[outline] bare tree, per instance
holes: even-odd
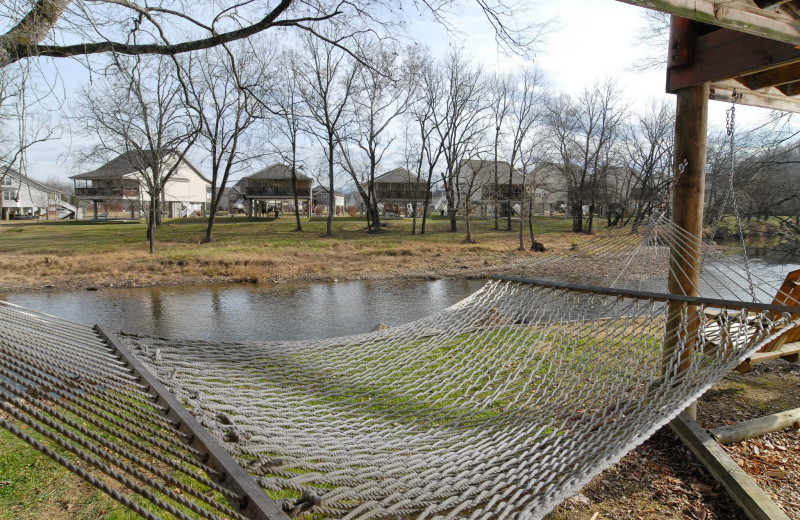
[[[466,178],[463,183],[460,178],[462,162],[478,155],[479,146],[488,125],[487,98],[486,100],[487,83],[482,69],[471,64],[460,51],[451,51],[442,64],[444,74],[445,94],[439,110],[433,112],[433,124],[442,147],[442,157],[445,169],[442,175],[443,185],[447,201],[451,232],[457,232],[457,218],[458,210],[461,205],[461,186],[471,186]]]
[[[423,207],[423,217],[420,229],[420,234],[425,234],[430,201],[429,196],[432,190],[434,172],[444,151],[443,142],[440,137],[439,125],[444,123],[437,113],[446,98],[446,90],[444,86],[444,76],[438,68],[437,69],[429,56],[425,56],[420,65],[420,94],[411,109],[411,116],[416,122],[419,133],[421,151],[418,156],[417,171],[420,179],[425,169],[425,187],[426,195]]]
[[[509,90],[510,104],[507,123],[510,140],[510,148],[509,161],[512,166],[509,170],[506,198],[508,206],[507,219],[507,230],[511,231],[511,205],[513,198],[513,176],[518,160],[528,159],[541,140],[541,136],[536,138],[533,134],[542,121],[549,93],[542,85],[541,73],[533,66],[529,66],[509,78],[510,86]],[[526,158],[524,149],[526,141],[531,141],[527,146],[529,154]],[[496,162],[494,171],[498,171]]]
[[[312,133],[319,143],[323,145],[328,167],[329,198],[326,236],[332,236],[332,221],[335,210],[335,156],[343,135],[346,108],[353,93],[353,84],[358,68],[345,52],[335,46],[323,42],[318,39],[308,36],[303,39],[303,52],[308,64],[300,69],[299,79],[300,89],[312,122],[310,126]]]
[[[352,87],[354,94],[350,97],[352,119],[341,128],[338,140],[344,168],[351,176],[368,212],[368,224],[375,233],[381,232],[380,218],[374,180],[381,161],[395,138],[391,133],[392,123],[408,110],[415,96],[418,73],[417,59],[412,51],[403,56],[394,48],[385,44],[372,43],[367,45],[365,54],[371,57],[369,67],[357,67]],[[365,179],[360,178],[359,172],[363,169],[357,166],[354,146],[363,158]]]
[[[674,105],[665,101],[658,102],[653,101],[643,110],[634,114],[632,120],[624,126],[624,135],[623,139],[630,176],[626,184],[623,195],[624,199],[617,218],[621,217],[624,209],[628,210],[629,216],[624,222],[625,226],[632,218],[635,224],[649,216],[658,205],[663,201],[672,180],[672,170],[675,114]],[[609,216],[609,225],[617,225]]]
[[[258,93],[268,89],[272,76],[267,66],[270,59],[268,47],[258,44],[254,46],[248,42],[235,42],[204,51],[190,61],[188,86],[190,106],[199,116],[199,139],[210,156],[211,182],[211,196],[210,211],[204,240],[207,244],[213,241],[213,228],[218,209],[231,174],[239,172],[262,154],[261,144],[252,133],[265,114],[263,106],[255,97]]]
[[[513,80],[507,75],[495,74],[491,83],[491,97],[490,110],[492,115],[493,125],[494,185],[493,195],[494,203],[494,229],[499,231],[499,217],[500,209],[499,204],[500,182],[498,173],[499,157],[499,150],[502,141],[505,125],[506,116],[509,114],[512,102],[512,91]],[[509,220],[508,221],[508,230],[511,230],[510,211],[508,207]],[[511,203],[507,200],[506,205]]]
[[[608,169],[611,165],[612,151],[619,135],[619,130],[625,114],[615,82],[610,80],[585,89],[575,102],[564,94],[556,98],[549,104],[548,113],[551,147],[558,158],[557,167],[567,182],[568,204],[573,221],[573,231],[591,233],[596,200]],[[588,205],[588,218],[585,228],[583,220],[583,205]]]
[[[644,51],[632,66],[633,70],[643,71],[652,70],[663,70],[667,65],[667,53],[669,45],[670,25],[671,15],[667,13],[648,9],[643,9],[641,15],[645,21],[645,25],[636,33],[635,44]]]
[[[335,24],[341,28],[343,36],[350,36],[370,26],[385,33],[396,33],[404,14],[402,4],[385,0],[358,0],[331,2],[320,0],[223,0],[199,7],[192,2],[175,2],[168,4],[152,4],[139,0],[99,0],[91,2],[77,2],[70,0],[40,0],[33,2],[3,0],[1,18],[6,32],[0,36],[0,66],[32,56],[66,57],[111,52],[129,55],[155,54],[172,55],[214,47],[252,36],[263,31],[278,28],[291,28],[343,47],[347,45],[344,39],[330,39],[325,33],[325,28]],[[476,0],[495,32],[499,42],[509,48],[524,50],[534,46],[549,25],[545,24],[518,25],[520,5],[502,0]],[[424,0],[415,6],[443,22],[446,13],[452,6],[462,3],[449,0]]]
[[[20,173],[16,190],[18,203],[20,191],[31,188],[24,183],[28,178],[28,152],[38,145],[61,136],[61,129],[52,122],[46,106],[42,105],[41,100],[47,92],[41,92],[33,78],[34,74],[30,63],[20,63],[13,66],[0,69],[0,184],[13,169]],[[0,215],[2,215],[4,203],[2,194],[0,194]]]
[[[419,199],[418,194],[422,186],[420,174],[421,163],[423,159],[422,154],[422,144],[416,140],[416,136],[411,135],[414,129],[406,125],[404,133],[404,156],[405,168],[409,173],[408,184],[414,182],[413,191],[411,195],[412,213],[412,226],[411,235],[417,235],[417,222]],[[428,198],[427,191],[424,199]]]
[[[284,162],[288,162],[291,172],[292,189],[296,222],[296,231],[303,232],[299,203],[297,183],[298,179],[297,173],[300,162],[298,156],[300,141],[308,115],[298,81],[299,69],[299,54],[293,50],[285,50],[279,59],[277,69],[273,71],[278,81],[279,87],[271,90],[271,94],[267,100],[261,100],[273,115],[272,126],[272,152],[281,158]]]
[[[492,182],[486,174],[491,169],[490,165],[492,161],[488,159],[487,154],[478,148],[479,144],[476,141],[474,149],[469,151],[469,158],[459,162],[459,167],[455,182],[458,205],[463,211],[465,227],[465,243],[475,243],[472,231],[472,222],[471,217],[475,208],[474,200],[476,196],[481,194]],[[479,155],[483,157],[471,161],[471,157]]]
[[[95,81],[91,87],[85,88],[77,112],[85,133],[98,137],[97,153],[101,155],[116,154],[123,150],[127,160],[137,173],[137,180],[149,199],[147,234],[150,252],[154,254],[156,228],[160,221],[161,207],[165,186],[178,169],[198,135],[198,124],[187,104],[185,85],[179,79],[173,60],[163,57],[149,58],[112,55],[112,61],[106,70],[106,76]]]
[[[0,70],[0,180],[4,177],[7,171],[12,168],[24,174],[26,173],[27,153],[30,148],[47,141],[61,137],[61,131],[52,121],[48,113],[48,107],[42,106],[41,101],[48,93],[41,92],[34,78],[34,73],[30,63],[23,63]]]

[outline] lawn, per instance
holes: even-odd
[[[390,220],[380,234],[368,233],[363,219],[341,218],[334,219],[334,237],[324,237],[326,220],[318,217],[303,221],[304,232],[296,232],[294,217],[276,219],[218,218],[212,243],[204,245],[205,221],[200,219],[169,219],[157,231],[156,254],[150,255],[147,250],[144,222],[12,222],[0,224],[0,291],[27,290],[49,286],[71,288],[98,286],[133,286],[220,281],[260,283],[275,280],[324,280],[363,277],[429,277],[454,276],[453,271],[503,266],[532,254],[518,250],[518,231],[494,231],[494,220],[473,221],[474,243],[464,243],[464,232],[449,233],[449,221],[440,217],[430,219],[426,235],[411,235],[411,219]],[[534,230],[545,245],[566,244],[577,238],[568,232],[572,222],[559,218],[540,217],[535,220]]]

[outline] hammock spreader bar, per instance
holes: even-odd
[[[741,309],[746,308],[751,311],[766,311],[796,315],[800,314],[800,307],[752,302],[743,302],[734,300],[710,298],[652,292],[618,288],[612,288],[589,285],[521,277],[492,276],[491,279],[516,283],[526,284],[557,289],[566,289],[571,291],[610,296],[628,297],[663,302],[677,302],[732,309]]]
[[[177,429],[188,435],[189,444],[204,455],[203,463],[217,471],[222,475],[218,483],[240,496],[239,513],[252,520],[289,520],[289,518],[275,502],[270,499],[247,472],[233,460],[229,454],[221,447],[189,411],[184,408],[166,388],[111,334],[106,331],[98,324],[94,327],[99,335],[126,363],[136,377],[140,378],[139,382],[150,386],[149,391],[154,393],[154,403],[166,408],[164,416],[178,423]]]

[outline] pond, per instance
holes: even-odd
[[[380,323],[396,325],[424,317],[453,304],[470,295],[484,284],[485,280],[457,280],[443,279],[432,281],[393,280],[297,283],[270,285],[209,285],[69,291],[52,290],[0,295],[0,299],[88,325],[98,323],[111,330],[167,337],[216,341],[272,341],[328,338],[367,332]],[[800,269],[800,255],[760,244],[749,250],[753,275],[773,286],[778,286],[790,270]],[[749,300],[746,292],[741,299]]]
[[[98,323],[113,332],[122,331],[156,336],[217,341],[270,341],[327,338],[367,332],[379,324],[396,325],[424,317],[458,302],[481,287],[486,282],[481,280],[448,280],[429,281],[392,280],[302,283],[287,283],[270,286],[250,285],[210,285],[68,291],[51,290],[2,295],[0,299],[87,325]]]

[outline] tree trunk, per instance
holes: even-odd
[[[512,176],[513,168],[510,168],[509,179],[507,194],[507,199],[506,203],[507,209],[507,231],[512,231]]]
[[[291,169],[292,179],[292,187],[295,211],[296,219],[296,232],[303,232],[300,214],[299,203],[297,191],[297,186],[296,163],[294,146],[293,144],[292,157],[292,165]]]
[[[429,208],[431,200],[431,193],[432,170],[429,170],[429,174],[426,183],[426,188],[425,203],[423,209],[423,216],[421,226],[420,234],[424,235],[426,232],[426,226]]]
[[[531,243],[530,251],[537,252],[545,252],[546,250],[544,244],[536,240],[536,239],[533,227],[533,213],[532,208],[528,215],[529,228]]]
[[[471,228],[471,224],[469,206],[465,210],[465,219],[466,237],[465,242],[468,243],[475,243],[475,242],[472,236]]]
[[[381,232],[380,216],[379,213],[378,202],[374,190],[374,186],[370,186],[371,194],[372,208],[371,210],[373,214],[373,230],[376,234]]]
[[[412,203],[412,230],[411,235],[416,235],[417,221],[417,202],[415,199]]]
[[[326,236],[333,236],[332,227],[333,214],[335,210],[334,176],[334,156],[333,158],[334,149],[333,137],[329,135],[328,143],[329,147],[328,149],[329,183],[328,215],[326,229]]]
[[[497,133],[496,135],[494,149],[494,230],[499,230],[499,202],[498,198],[499,194],[499,185],[498,166],[497,162],[498,158],[498,144]]]
[[[573,228],[572,231],[576,233],[579,233],[583,231],[582,201],[578,201],[572,205]]]
[[[524,225],[525,221],[524,216],[524,195],[523,197],[520,209],[520,215],[519,238],[519,251],[525,251],[524,238]]]
[[[148,222],[148,230],[147,235],[149,243],[149,250],[150,254],[155,254],[155,236],[159,213],[160,215],[159,194],[151,200],[149,217]]]
[[[209,243],[213,242],[212,230],[215,222],[217,208],[218,206],[218,200],[216,203],[212,199],[212,204],[211,211],[209,215],[205,238],[204,239],[204,243]]]

